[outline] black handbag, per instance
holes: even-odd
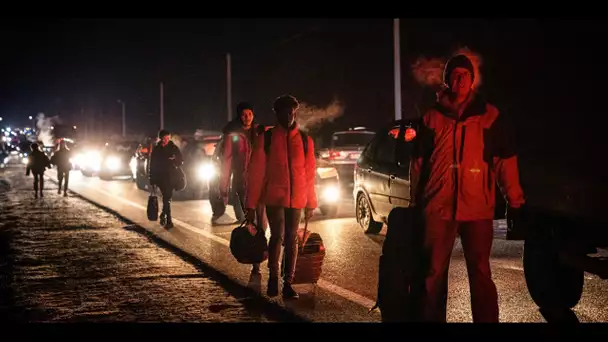
[[[156,186],[152,186],[152,190],[148,198],[147,209],[147,216],[150,221],[156,221],[158,218],[158,212],[159,208],[158,203],[158,198],[156,195]]]
[[[247,221],[245,220],[241,225],[232,231],[230,241],[230,251],[237,261],[244,264],[263,263],[268,257],[268,244],[263,229],[256,227],[257,233],[252,236],[247,227]]]

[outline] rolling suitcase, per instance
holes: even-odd
[[[313,284],[315,286],[321,275],[323,262],[325,254],[325,248],[321,236],[317,233],[313,233],[307,230],[308,221],[306,221],[304,229],[298,229],[298,254],[295,269],[294,278],[292,284]],[[283,266],[285,259],[285,253],[283,253]],[[282,267],[282,275],[284,274],[284,270]]]
[[[152,186],[152,190],[148,198],[147,209],[147,216],[150,221],[154,221],[158,220],[158,212],[159,208],[158,203],[158,198],[156,195],[156,186]]]

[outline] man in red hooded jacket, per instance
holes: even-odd
[[[291,286],[294,277],[297,254],[297,229],[299,225],[301,213],[305,208],[305,218],[309,219],[317,205],[317,199],[314,185],[316,165],[312,138],[305,136],[308,148],[304,149],[304,141],[296,121],[296,112],[300,104],[293,96],[285,95],[275,100],[273,108],[277,117],[278,124],[270,131],[271,139],[267,154],[264,141],[265,136],[261,135],[256,139],[248,176],[248,189],[246,198],[247,218],[251,223],[255,216],[255,208],[261,203],[265,204],[271,232],[268,263],[270,274],[268,282],[267,294],[271,297],[278,295],[279,285],[279,263],[282,242],[284,238],[285,252],[284,279],[282,295],[287,299],[296,299],[298,295]]]
[[[452,58],[445,66],[444,79],[447,89],[439,93],[436,105],[424,114],[419,132],[411,169],[411,188],[414,205],[421,206],[425,222],[425,252],[428,259],[428,270],[424,284],[426,292],[422,309],[423,320],[445,323],[448,285],[448,269],[456,234],[460,235],[468,271],[471,294],[472,313],[474,322],[498,322],[499,315],[496,287],[492,279],[489,260],[493,239],[493,224],[495,201],[495,182],[497,181],[509,207],[507,216],[513,216],[525,202],[523,192],[520,186],[516,151],[504,118],[494,106],[484,101],[472,88],[475,73],[472,61],[462,54]]]

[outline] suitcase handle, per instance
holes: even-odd
[[[308,220],[305,220],[305,225],[302,239],[300,242],[300,249],[304,249],[304,245],[305,246],[308,239],[310,235],[308,232],[307,228],[308,224]]]

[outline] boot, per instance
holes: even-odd
[[[299,297],[298,293],[295,291],[290,283],[285,282],[283,286],[282,297],[285,299],[298,299]]]
[[[160,219],[159,221],[160,225],[164,227],[167,223],[167,214],[166,216],[165,212],[161,212]]]
[[[171,216],[168,215],[167,217],[167,221],[165,225],[164,226],[165,229],[170,229],[174,227],[174,224],[173,224]]]

